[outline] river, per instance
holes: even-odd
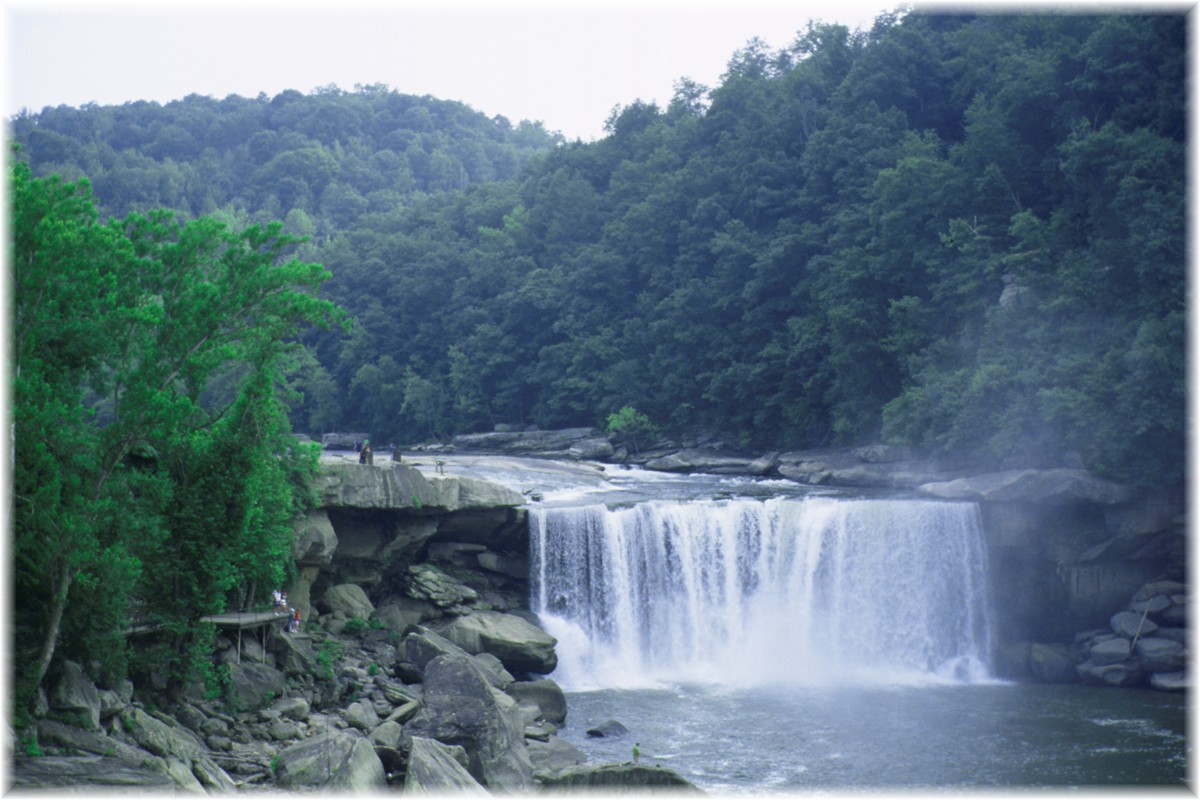
[[[645,761],[667,765],[707,791],[719,793],[910,790],[1178,787],[1190,780],[1187,696],[1149,690],[1010,683],[991,676],[987,558],[975,505],[811,490],[789,482],[708,476],[677,476],[583,465],[461,458],[446,468],[495,480],[542,498],[530,511],[532,606],[558,640],[559,667],[552,676],[567,691],[569,719],[560,733],[595,761],[629,761],[636,742]],[[588,737],[586,730],[614,718],[630,730],[617,738]]]

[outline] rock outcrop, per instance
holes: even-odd
[[[606,793],[640,793],[650,791],[680,791],[690,793],[700,793],[699,789],[677,773],[664,767],[625,763],[619,764],[580,765],[566,768],[543,776],[543,784],[554,792],[587,791],[602,791]]]

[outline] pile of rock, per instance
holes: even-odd
[[[1189,637],[1187,627],[1188,603],[1185,584],[1168,579],[1145,583],[1133,595],[1126,608],[1111,616],[1109,627],[1084,631],[1076,635],[1072,644],[1022,643],[1009,648],[1000,657],[999,672],[1007,677],[1028,678],[1047,683],[1084,683],[1108,686],[1148,686],[1165,691],[1179,691],[1188,688]]]
[[[1161,690],[1184,690],[1188,683],[1187,668],[1189,653],[1187,622],[1187,598],[1185,585],[1175,581],[1158,581],[1144,585],[1133,596],[1126,610],[1116,613],[1110,620],[1110,630],[1087,631],[1075,638],[1081,659],[1075,669],[1083,682],[1115,686],[1148,685]]]

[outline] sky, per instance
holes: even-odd
[[[756,36],[775,51],[790,44],[811,19],[869,29],[876,16],[897,6],[885,0],[641,0],[575,1],[519,0],[344,0],[340,4],[275,0],[144,2],[125,0],[0,0],[7,46],[1,110],[7,118],[24,108],[36,112],[47,106],[110,105],[145,99],[164,103],[195,93],[220,99],[232,93],[248,97],[294,89],[304,93],[332,84],[351,92],[355,86],[382,83],[402,93],[460,101],[489,116],[536,120],[571,139],[596,140],[613,109],[639,100],[668,105],[677,82],[685,77],[711,88],[718,85],[731,57]]]

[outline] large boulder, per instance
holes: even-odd
[[[374,606],[362,588],[355,584],[348,583],[330,587],[323,596],[324,605],[333,613],[341,612],[348,618],[369,619],[374,610]]]
[[[325,786],[350,755],[355,743],[361,740],[354,736],[327,728],[323,732],[281,750],[274,762],[276,781],[279,786],[286,789]]]
[[[412,599],[428,601],[438,608],[465,611],[467,606],[478,601],[479,596],[476,591],[464,585],[433,565],[426,564],[409,565],[405,588],[406,594]]]
[[[551,736],[545,741],[528,740],[527,745],[535,776],[544,783],[545,777],[586,762],[588,757],[579,748],[567,741],[556,736]]]
[[[1158,629],[1158,625],[1148,619],[1147,615],[1124,611],[1114,614],[1109,620],[1113,631],[1119,635],[1128,639],[1132,639],[1136,636],[1150,636]]]
[[[53,684],[49,696],[49,704],[52,709],[77,716],[84,727],[94,731],[100,729],[101,711],[101,699],[98,690],[78,663],[71,661],[64,661],[60,672]]]
[[[10,788],[20,793],[53,791],[53,796],[69,793],[81,796],[114,793],[146,793],[153,796],[162,796],[174,794],[179,785],[161,760],[151,758],[134,761],[115,756],[91,755],[18,757],[11,760]]]
[[[376,792],[387,789],[387,777],[386,772],[373,744],[364,738],[356,738],[345,758],[338,766],[328,784],[329,788],[345,792],[361,793]]]
[[[405,779],[404,790],[410,793],[452,794],[489,794],[467,770],[469,759],[464,748],[445,744],[425,737],[413,736]]]
[[[1145,674],[1137,658],[1131,658],[1120,663],[1098,664],[1091,660],[1084,662],[1076,667],[1077,673],[1085,683],[1117,687],[1136,686],[1144,684],[1146,679]]]
[[[531,702],[538,706],[542,719],[557,725],[564,723],[567,716],[567,705],[564,692],[555,681],[548,678],[534,681],[524,681],[513,683],[504,690],[519,702]]]
[[[1187,668],[1188,656],[1187,648],[1182,643],[1163,638],[1151,637],[1139,639],[1134,647],[1144,670],[1151,673],[1171,673],[1183,671]]]
[[[309,565],[327,565],[332,561],[333,555],[338,546],[338,539],[326,509],[315,509],[297,524],[296,536],[292,550],[293,560],[300,564]]]
[[[287,688],[286,678],[283,673],[267,664],[253,661],[244,661],[240,664],[230,664],[232,701],[238,709],[245,711],[256,710],[273,702],[275,698],[283,696]]]
[[[440,655],[426,665],[422,709],[405,725],[408,736],[435,739],[445,744],[463,746],[469,757],[469,771],[474,778],[492,791],[528,790],[532,785],[532,766],[524,742],[524,723],[515,700],[492,687],[471,658],[454,655]]]
[[[470,654],[454,643],[437,633],[425,627],[418,626],[400,642],[398,658],[411,665],[419,676],[423,677],[425,669],[428,663],[439,656],[446,655],[469,658]]]
[[[143,749],[164,759],[170,772],[173,762],[182,765],[184,772],[194,777],[198,784],[206,789],[222,792],[232,792],[237,788],[228,774],[212,760],[206,744],[193,732],[176,723],[153,716],[136,707],[132,707],[121,713],[122,729]],[[186,789],[190,786],[190,781],[176,777],[177,782]]]
[[[713,450],[694,448],[686,448],[675,453],[646,461],[645,469],[668,472],[695,472],[748,474],[749,466],[754,459],[747,457]]]
[[[442,635],[472,654],[486,652],[495,655],[510,672],[548,674],[557,666],[556,639],[519,616],[493,611],[475,611],[454,621],[442,628]]]

